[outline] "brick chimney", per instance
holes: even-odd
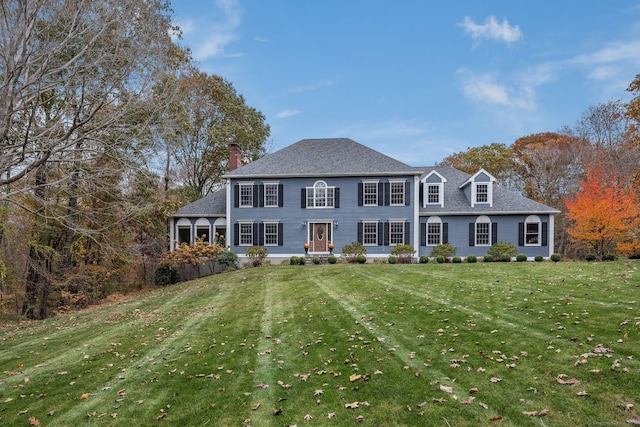
[[[228,171],[230,172],[241,167],[242,165],[242,151],[241,147],[237,144],[229,144],[229,152]]]

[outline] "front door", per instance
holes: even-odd
[[[328,252],[328,244],[330,241],[331,223],[312,223],[310,227],[310,252]]]

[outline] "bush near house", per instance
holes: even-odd
[[[447,243],[448,244],[443,244],[435,246],[432,250],[430,254],[433,257],[443,256],[445,259],[453,257],[456,254],[457,248],[452,245]]]
[[[268,254],[268,249],[260,246],[252,246],[245,249],[245,254],[249,259],[252,266],[257,267],[263,265],[264,261]]]
[[[419,261],[420,264],[425,264],[429,262],[429,257],[425,255],[421,255],[423,256],[420,256]]]
[[[394,246],[392,250],[390,251],[391,255],[397,257],[398,263],[407,264],[412,264],[412,258],[416,251],[411,245],[405,244],[400,244],[395,246]]]
[[[333,255],[331,255],[327,258],[327,262],[330,264],[336,264],[337,260],[337,257]]]
[[[499,242],[492,245],[488,250],[487,254],[492,256],[496,260],[502,260],[507,263],[506,257],[508,257],[510,262],[510,258],[516,257],[517,253],[517,248],[513,244],[506,242]]]
[[[354,263],[358,262],[358,257],[361,255],[366,256],[367,251],[363,244],[358,242],[351,242],[343,247],[341,252],[342,256],[350,263]]]
[[[236,253],[230,250],[224,250],[217,256],[217,261],[220,265],[224,266],[226,270],[232,271],[237,269],[239,265],[238,257]]]
[[[478,259],[476,255],[470,255],[466,257],[467,263],[477,263]]]

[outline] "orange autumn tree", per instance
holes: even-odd
[[[631,187],[622,185],[614,178],[594,169],[589,169],[586,180],[580,182],[581,190],[576,193],[574,197],[566,200],[567,214],[572,224],[566,230],[574,241],[580,242],[587,246],[596,256],[600,261],[606,253],[616,253],[626,255],[636,252],[640,249],[640,242],[638,233],[640,226],[640,204],[637,192]]]

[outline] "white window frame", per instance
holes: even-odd
[[[404,241],[405,221],[389,221],[389,245],[392,246],[403,244],[405,243]]]
[[[178,220],[176,225],[177,231],[175,247],[179,247],[183,244],[191,244],[193,241],[192,230],[192,226],[189,220],[185,218],[182,218]],[[189,237],[188,241],[180,241],[181,231],[188,231]]]
[[[253,232],[254,222],[244,221],[239,221],[239,225],[238,230],[239,235],[238,238],[239,246],[254,246],[253,237]]]
[[[438,205],[443,206],[443,194],[442,196],[443,184],[441,183],[425,183],[425,190],[424,199],[425,205]],[[431,196],[435,196],[436,200],[431,202]],[[431,188],[437,190],[433,193],[431,193]]]
[[[481,216],[476,220],[474,230],[474,236],[475,246],[491,246],[492,226],[491,222],[489,218],[485,216]],[[482,242],[479,241],[479,236],[486,236],[486,243],[483,238]]]
[[[264,246],[278,246],[279,236],[279,221],[263,221],[264,231],[264,237],[263,235]]]
[[[279,193],[279,182],[264,182],[263,187],[264,207],[278,207],[278,201],[280,196]]]
[[[442,233],[443,229],[442,225],[442,221],[440,217],[429,217],[427,221],[426,228],[426,235],[425,237],[427,246],[436,246],[442,244]]]
[[[362,221],[362,225],[363,229],[362,237],[363,245],[366,246],[378,246],[378,233],[379,221]]]
[[[363,197],[362,204],[364,206],[378,206],[378,187],[379,181],[372,181],[368,180],[362,182],[362,199]]]
[[[524,240],[525,246],[542,246],[542,222],[537,215],[531,215],[526,218],[524,225]],[[531,226],[535,225],[537,229],[537,232],[529,232],[529,228],[530,224]],[[535,242],[529,243],[530,237],[535,237]]]
[[[238,207],[242,208],[246,208],[248,207],[253,208],[253,183],[239,183],[238,186]]]
[[[201,232],[200,234],[199,230],[206,229],[207,240],[206,241],[207,243],[211,243],[212,235],[211,225],[208,219],[204,218],[200,218],[196,221],[195,228],[196,232],[193,240],[194,242],[201,238]]]
[[[406,180],[389,180],[390,192],[390,206],[405,206],[405,187],[407,184]],[[394,192],[394,186],[396,187]]]
[[[335,207],[335,186],[328,186],[325,181],[319,180],[321,181],[316,181],[312,187],[306,187],[306,193],[307,199],[306,206],[307,208],[324,209],[331,209]]]
[[[472,188],[472,193],[473,191],[472,198],[474,204],[488,204],[492,206],[492,182],[474,182]],[[486,187],[486,192],[478,190],[482,187]],[[482,196],[486,196],[486,200],[480,200],[480,197],[485,198]]]

